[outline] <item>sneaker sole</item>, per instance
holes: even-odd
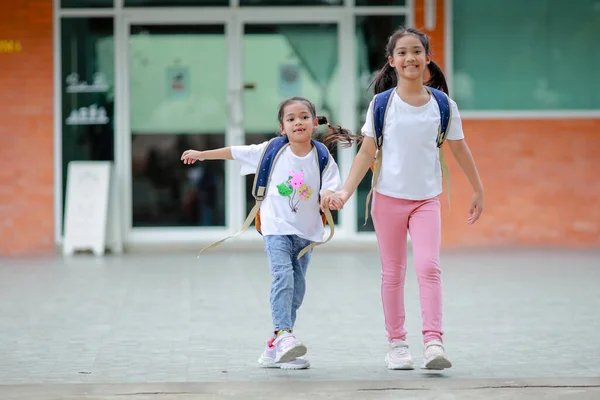
[[[258,363],[261,368],[279,368],[279,364],[275,364],[274,360],[269,358],[263,357],[262,356],[258,359]]]
[[[284,363],[276,363],[271,359],[262,357],[258,359],[258,363],[261,368],[276,368],[286,370],[297,370],[306,369],[310,367],[310,362],[308,361],[302,364]]]
[[[414,370],[414,366],[412,362],[407,362],[403,364],[395,364],[389,361],[389,358],[386,356],[385,360],[387,368],[391,370]]]
[[[305,345],[301,343],[297,343],[294,347],[291,348],[286,352],[282,354],[279,359],[275,359],[275,363],[281,364],[284,363],[288,363],[295,360],[296,358],[304,356],[307,352],[307,349]]]
[[[452,366],[451,362],[446,358],[443,356],[439,355],[429,360],[424,361],[421,367],[421,369],[433,370],[441,370],[449,368],[453,367]]]
[[[275,365],[278,365],[280,369],[287,370],[297,370],[308,369],[310,366],[310,362],[307,361],[306,363],[300,364],[287,363],[277,364]]]

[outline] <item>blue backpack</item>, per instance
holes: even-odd
[[[378,94],[374,97],[373,112],[373,129],[377,151],[375,159],[371,168],[373,172],[372,186],[370,191],[367,196],[365,218],[365,225],[367,221],[369,213],[369,204],[373,189],[378,181],[381,165],[381,147],[383,143],[385,120],[389,106],[393,97],[394,87]],[[440,123],[436,140],[436,144],[440,151],[440,162],[443,175],[446,181],[446,188],[449,200],[450,191],[449,175],[443,151],[442,146],[448,134],[451,120],[451,106],[447,95],[443,92],[437,89],[425,86],[426,88],[436,100],[440,111]]]
[[[237,236],[246,231],[253,221],[256,220],[256,229],[261,235],[260,210],[261,203],[265,199],[270,182],[273,168],[279,157],[289,145],[289,140],[287,136],[279,136],[269,141],[262,155],[256,171],[252,190],[252,194],[256,201],[254,206],[248,215],[240,230],[236,233],[202,249],[199,254],[222,243],[228,239]],[[322,143],[312,139],[312,144],[316,149],[316,162],[318,163],[320,172],[320,188],[322,184],[323,175],[329,164],[330,158],[330,153],[326,146]],[[330,211],[326,209],[321,212],[323,223],[328,223],[330,227],[330,234],[327,240],[323,242],[315,242],[305,248],[298,254],[298,260],[313,247],[327,242],[332,238],[334,231],[334,223]]]

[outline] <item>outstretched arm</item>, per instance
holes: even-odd
[[[465,140],[461,139],[462,140],[449,140],[447,141],[454,156],[463,171],[467,177],[473,188],[474,192],[470,206],[469,213],[468,223],[471,224],[475,223],[479,218],[483,210],[484,198],[484,190],[474,159],[468,146]]]
[[[218,149],[205,151],[191,150],[187,150],[182,154],[181,159],[185,164],[194,164],[197,160],[201,161],[208,160],[233,160],[232,152],[230,147],[226,147]]]

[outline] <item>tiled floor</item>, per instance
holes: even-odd
[[[309,268],[307,297],[299,313],[296,335],[308,344],[312,368],[305,371],[265,370],[255,365],[270,330],[269,295],[270,278],[263,252],[208,253],[199,259],[192,253],[128,254],[97,259],[92,256],[37,258],[0,258],[0,384],[187,382],[296,382],[416,380],[428,377],[421,371],[387,371],[383,365],[386,345],[380,296],[380,268],[377,252],[332,252],[316,250]],[[445,310],[444,321],[446,346],[454,367],[443,374],[444,378],[469,379],[575,378],[600,376],[600,251],[513,250],[442,253]],[[416,278],[410,263],[407,279],[407,326],[413,354],[419,363],[421,357],[420,316]]]

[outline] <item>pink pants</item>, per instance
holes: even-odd
[[[382,265],[382,283],[381,290],[387,335],[389,340],[405,340],[407,333],[405,329],[404,285],[407,263],[407,230],[410,234],[416,270],[418,279],[423,326],[422,335],[425,343],[434,340],[442,340],[442,290],[439,263],[439,251],[441,243],[441,213],[439,197],[421,201],[406,200],[383,195],[375,192],[372,207],[372,216],[376,233]]]

